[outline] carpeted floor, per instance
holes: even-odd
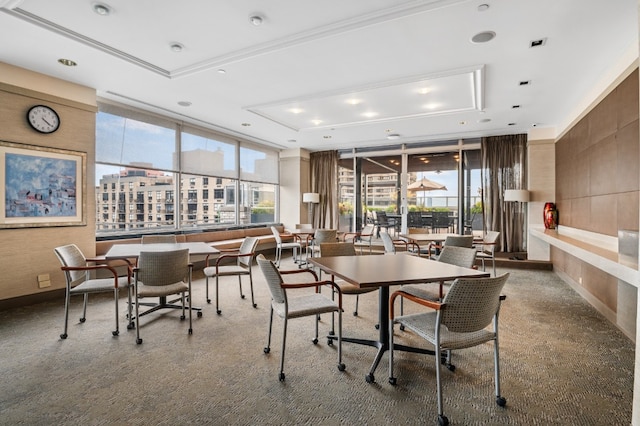
[[[346,372],[337,371],[336,346],[330,347],[322,337],[318,345],[312,345],[313,321],[310,317],[289,322],[284,383],[277,381],[283,323],[275,320],[271,354],[264,355],[270,299],[259,269],[254,266],[257,309],[251,308],[248,284],[244,286],[247,299],[240,300],[236,278],[224,278],[221,290],[221,315],[215,314],[215,304],[204,306],[204,317],[194,318],[194,335],[187,335],[187,323],[178,319],[179,312],[143,317],[142,345],[135,345],[135,332],[127,330],[123,316],[120,336],[112,338],[113,306],[106,296],[92,296],[86,322],[80,325],[81,298],[74,299],[71,311],[69,337],[62,341],[63,300],[0,312],[0,424],[27,425],[78,424],[88,425],[211,424],[217,425],[292,424],[326,425],[343,424],[435,424],[437,415],[434,361],[431,356],[396,353],[397,386],[388,385],[386,354],[376,373],[377,383],[367,384],[364,379],[374,355],[374,349],[345,343],[343,349]],[[551,272],[501,269],[512,273],[504,291],[507,296],[500,315],[502,393],[507,399],[507,407],[501,408],[494,403],[492,348],[490,344],[454,353],[455,373],[443,369],[445,415],[456,425],[628,425],[631,421],[634,357],[634,344]],[[361,296],[358,318],[352,315],[354,299],[345,296],[344,334],[376,338],[377,292]],[[205,305],[204,280],[198,273],[194,278],[194,303]],[[396,329],[397,342],[423,343],[411,334]],[[320,333],[326,336],[330,316],[323,316]],[[123,313],[127,302],[122,297],[120,307]],[[282,266],[292,266],[290,258]]]

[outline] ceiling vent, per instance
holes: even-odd
[[[524,86],[532,84],[531,83],[530,79],[525,81],[520,81],[519,84],[520,86]]]
[[[533,40],[530,43],[530,48],[545,46],[547,38],[541,38],[543,39]]]

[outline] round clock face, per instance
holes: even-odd
[[[37,131],[43,133],[53,133],[60,127],[60,119],[57,113],[52,108],[42,105],[36,105],[29,109],[27,116],[29,124]]]

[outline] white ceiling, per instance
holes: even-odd
[[[165,0],[105,0],[112,12],[106,17],[94,12],[95,0],[0,0],[0,61],[97,89],[98,96],[281,148],[334,149],[456,139],[530,131],[533,125],[562,131],[580,105],[635,61],[638,49],[637,0],[426,0],[422,1],[382,0],[192,0],[181,2]],[[494,31],[495,39],[485,43],[471,43],[472,36],[485,31]],[[61,58],[72,59],[79,65],[67,68],[56,62]],[[262,25],[254,26],[248,17],[258,15],[263,18]],[[177,54],[169,46],[177,43],[185,47]],[[545,40],[541,47],[529,47],[533,40]],[[386,139],[389,134],[399,135],[393,142]]]

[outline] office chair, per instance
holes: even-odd
[[[281,235],[277,228],[271,225],[271,230],[275,238],[276,244],[276,258],[275,263],[279,268],[282,254],[282,250],[292,249],[294,262],[296,262],[296,256],[298,251],[302,256],[302,245],[298,242],[283,242]]]

